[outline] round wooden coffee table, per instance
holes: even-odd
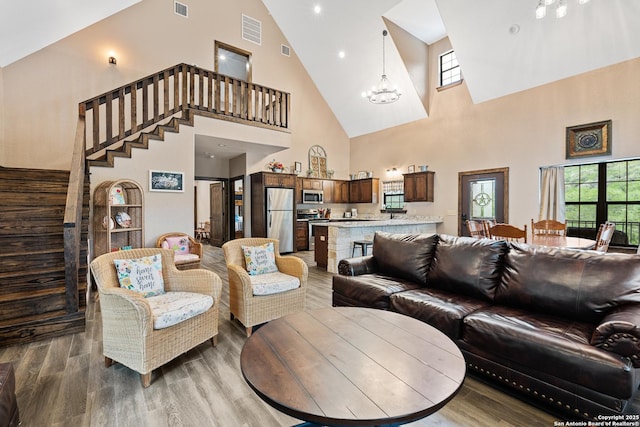
[[[245,379],[252,389],[267,403],[290,416],[306,421],[311,425],[350,426],[398,425],[421,419],[437,411],[456,395],[463,383],[466,371],[465,361],[458,347],[443,333],[421,321],[393,312],[365,308],[345,307],[330,307],[284,316],[260,328],[246,341],[241,354],[241,368]]]

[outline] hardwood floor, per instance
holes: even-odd
[[[219,341],[216,348],[205,342],[154,372],[151,386],[144,390],[138,374],[118,364],[105,369],[102,353],[100,312],[99,303],[90,296],[85,332],[29,344],[0,348],[0,362],[12,362],[16,371],[17,395],[23,426],[220,426],[225,427],[284,426],[296,424],[300,421],[281,413],[262,402],[243,380],[239,365],[239,355],[245,341],[244,328],[236,321],[229,321],[227,286],[223,286],[220,319]],[[428,418],[409,424],[413,426],[534,427],[550,427],[559,419],[468,376],[461,391],[448,405]],[[297,253],[309,266],[309,287],[306,306],[310,309],[331,305],[331,275],[315,266],[311,252]],[[221,249],[205,245],[203,267],[218,273],[227,285],[226,269]]]

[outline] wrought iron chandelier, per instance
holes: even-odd
[[[382,53],[383,51],[382,60],[382,73],[381,80],[378,86],[374,86],[370,91],[361,93],[365,97],[373,104],[386,104],[395,102],[400,98],[401,94],[397,88],[398,87],[392,87],[392,85],[387,77],[385,70],[385,38],[388,34],[387,30],[383,30],[382,34],[383,36]]]

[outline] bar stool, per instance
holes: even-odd
[[[373,242],[369,240],[358,240],[353,242],[352,257],[356,256],[355,255],[356,248],[360,248],[361,253],[361,257],[367,255],[368,249],[368,248],[373,246]]]

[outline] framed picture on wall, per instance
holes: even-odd
[[[566,128],[566,159],[607,155],[611,155],[611,134],[612,120],[604,121],[569,127]]]
[[[302,163],[297,161],[295,162],[294,163],[294,171],[297,175],[298,174],[302,172]]]
[[[184,173],[182,172],[163,171],[153,170],[149,170],[149,191],[164,192],[184,192]]]
[[[415,165],[412,165],[408,166],[408,173],[414,173],[415,171]]]

